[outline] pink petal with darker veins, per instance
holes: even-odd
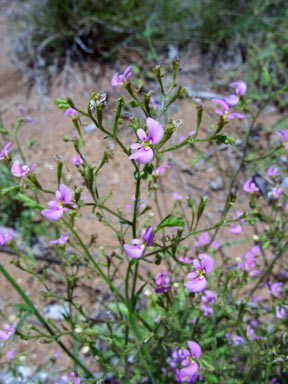
[[[152,144],[156,144],[160,142],[164,134],[164,131],[162,126],[158,121],[153,119],[149,117],[149,118],[146,119],[146,122],[149,134],[148,135],[148,139],[151,140]]]

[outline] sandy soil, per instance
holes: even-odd
[[[7,128],[16,121],[19,116],[17,106],[21,105],[27,114],[36,119],[34,124],[25,123],[21,129],[20,138],[23,143],[36,138],[35,145],[28,155],[29,164],[37,163],[36,174],[41,184],[47,188],[55,190],[57,182],[56,177],[56,164],[54,160],[55,154],[62,156],[65,166],[65,177],[73,185],[82,182],[70,160],[75,153],[72,143],[63,143],[63,136],[75,134],[70,118],[63,115],[53,104],[53,99],[61,96],[61,79],[51,92],[51,101],[45,112],[41,112],[40,104],[33,92],[27,98],[27,89],[23,83],[21,76],[9,60],[9,42],[4,21],[5,11],[2,15],[0,31],[1,39],[0,72],[0,89],[1,109],[4,124]],[[160,207],[164,215],[168,213],[173,204],[172,193],[176,191],[183,196],[189,194],[197,201],[204,195],[210,198],[201,227],[212,224],[220,217],[225,201],[225,187],[215,191],[211,188],[211,182],[221,185],[221,179],[212,145],[207,144],[200,147],[206,154],[211,153],[211,162],[199,161],[189,175],[190,162],[196,155],[191,147],[177,151],[177,155],[168,155],[163,158],[163,164],[170,164],[173,169],[166,172],[161,183]],[[111,188],[113,192],[110,202],[112,208],[121,207],[131,203],[134,191],[134,181],[131,175],[134,169],[121,150],[115,148],[113,157],[105,167],[105,171],[99,183],[99,192],[103,195]],[[115,68],[107,66],[102,68],[97,64],[93,64],[94,68],[86,73],[81,87],[75,86],[73,98],[78,106],[85,108],[89,99],[89,94],[92,87],[101,92],[106,92],[110,98],[105,124],[109,126],[117,97],[123,93],[121,89],[111,89],[110,80],[116,69],[124,68],[126,62],[115,62]],[[184,70],[178,82],[199,91],[212,91],[209,87],[209,74],[203,71],[204,64],[199,56],[185,57],[182,64]],[[41,287],[35,278],[25,274],[10,264],[11,255],[0,253],[0,260],[28,295],[33,296],[33,300],[40,311],[52,300],[43,300],[39,294]],[[55,344],[40,345],[32,341],[28,342],[16,341],[15,353],[26,352],[27,365],[36,366],[39,362],[43,364],[59,350]],[[181,136],[187,136],[196,126],[195,106],[190,101],[181,101],[173,111],[172,119],[183,119],[183,124],[173,139],[176,144]],[[92,214],[87,212],[78,222],[78,228],[87,236],[97,232],[98,244],[105,245],[115,244],[116,240],[112,239],[109,229],[96,221]],[[21,301],[4,279],[0,279],[0,310],[12,320],[15,315],[14,304]],[[91,162],[99,162],[105,149],[102,132],[95,131],[84,134],[87,145],[87,159]],[[99,283],[95,283],[80,290],[77,294],[82,295],[81,301],[92,309],[97,307],[97,295]],[[243,139],[244,129],[243,124],[236,122],[227,128],[239,139]],[[234,258],[249,248],[249,244],[240,244],[229,248],[230,256]],[[219,158],[224,171],[233,172],[233,156],[229,154],[230,149],[225,149],[231,162]],[[64,371],[71,365],[68,359],[61,353],[61,358],[56,361],[56,370]],[[212,116],[206,114],[202,126],[202,136],[207,135],[210,125],[214,120]],[[136,140],[132,132],[126,127],[123,131],[123,141],[128,145]],[[248,209],[245,196],[241,194],[234,209]],[[222,244],[232,240],[227,229],[222,229],[219,240]],[[64,290],[51,278],[50,285],[59,294]],[[152,211],[155,217],[154,222],[158,222],[157,210],[151,199]],[[244,231],[242,238],[252,236],[248,226]],[[127,218],[131,218],[132,211],[125,210]],[[80,76],[79,69],[74,68],[75,74]],[[207,101],[208,112],[212,111],[211,106]],[[71,95],[67,86],[66,96]],[[52,265],[51,269],[58,268]]]

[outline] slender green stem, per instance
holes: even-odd
[[[13,278],[4,267],[1,263],[0,266],[0,271],[2,274],[9,282],[22,298],[40,322],[49,333],[50,335],[54,337],[56,342],[65,353],[73,360],[75,364],[79,366],[88,376],[89,377],[93,378],[92,374],[86,366],[74,356],[66,346],[56,337],[55,337],[56,335],[52,329],[33,304]]]
[[[123,303],[125,303],[125,299],[123,296],[104,273],[101,268],[96,262],[91,254],[85,244],[69,222],[63,218],[64,223],[67,225],[73,234],[77,239],[82,248],[89,259],[99,274],[108,285],[111,289],[120,298]]]

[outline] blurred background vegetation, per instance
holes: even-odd
[[[67,61],[71,64],[89,59],[115,61],[115,54],[120,51],[125,53],[136,52],[151,65],[151,61],[157,62],[171,47],[180,54],[187,50],[199,49],[208,59],[207,64],[211,72],[217,70],[217,60],[219,56],[232,58],[237,56],[239,64],[243,63],[248,70],[247,81],[259,82],[261,77],[261,68],[266,67],[269,72],[274,72],[274,86],[287,82],[288,48],[288,9],[286,0],[139,0],[31,0],[21,2],[22,6],[17,8],[18,16],[16,26],[18,31],[15,42],[15,52],[20,68],[26,75],[31,71],[31,82],[35,76],[35,70],[44,69],[47,74],[60,70]],[[279,100],[280,107],[287,105],[287,100]]]

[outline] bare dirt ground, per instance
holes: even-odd
[[[63,116],[63,112],[58,110],[53,103],[54,97],[63,97],[61,79],[51,90],[51,101],[45,112],[41,112],[41,102],[32,90],[28,98],[27,88],[20,75],[9,59],[10,46],[4,17],[8,10],[2,8],[0,18],[1,51],[0,60],[0,88],[1,110],[5,127],[10,127],[19,117],[17,106],[21,105],[27,114],[36,119],[34,124],[25,123],[20,133],[21,143],[36,139],[36,143],[28,156],[29,164],[37,163],[36,174],[41,184],[47,188],[55,190],[57,182],[56,177],[56,164],[53,159],[56,153],[64,160],[66,178],[74,185],[82,181],[70,162],[75,152],[72,144],[63,142],[63,136],[75,134],[70,118]],[[227,186],[219,168],[219,161],[224,171],[234,172],[237,161],[228,148],[223,149],[231,163],[224,162],[220,152],[208,143],[201,148],[208,157],[207,161],[199,161],[193,169],[193,172],[189,172],[191,160],[196,156],[191,147],[179,150],[177,155],[166,155],[163,164],[170,164],[173,169],[167,171],[161,183],[161,192],[160,205],[164,215],[168,213],[173,204],[172,193],[177,192],[184,196],[189,194],[197,201],[203,196],[208,196],[210,200],[201,227],[215,223],[220,216],[226,199],[225,190]],[[85,109],[88,103],[91,89],[101,92],[106,92],[110,97],[105,125],[109,126],[116,98],[124,92],[120,89],[111,89],[110,81],[116,70],[121,70],[128,64],[123,60],[112,65],[100,67],[97,63],[87,63],[87,73],[83,74],[75,67],[75,76],[80,76],[82,84],[75,83],[73,99],[77,105]],[[113,208],[131,204],[134,191],[134,181],[131,176],[133,169],[126,156],[116,147],[113,157],[106,166],[105,173],[99,185],[99,192],[104,195],[110,188],[113,192],[110,203]],[[183,74],[179,78],[179,83],[197,91],[212,92],[209,83],[209,75],[205,70],[205,65],[200,56],[189,53],[182,61]],[[25,342],[18,340],[14,348],[16,354],[24,352],[26,356],[25,364],[34,368],[46,363],[59,350],[55,344],[41,345],[33,341]],[[35,278],[25,274],[10,264],[11,255],[0,253],[0,260],[33,301],[41,312],[48,303],[39,294],[41,287]],[[188,101],[181,101],[172,112],[173,119],[183,119],[183,124],[173,139],[176,144],[181,136],[187,136],[196,126],[196,114],[194,105]],[[87,236],[96,232],[98,236],[97,243],[105,246],[115,244],[108,229],[96,220],[88,211],[78,222],[79,230]],[[8,316],[11,321],[15,315],[14,304],[21,301],[6,281],[0,278],[0,311]],[[99,162],[105,149],[101,132],[95,130],[83,133],[87,144],[87,159],[92,162]],[[86,305],[96,309],[99,282],[78,291]],[[207,100],[205,104],[210,115],[206,114],[202,126],[202,136],[207,135],[211,123],[216,121],[212,111],[211,105]],[[63,373],[71,366],[70,360],[61,353],[60,358],[56,360],[56,371]],[[228,128],[239,140],[243,139],[244,125],[234,121]],[[249,249],[253,242],[232,246],[230,251],[233,258]],[[245,196],[241,193],[233,213],[238,209],[244,211],[248,208]],[[128,145],[135,141],[133,133],[126,127],[123,132],[123,141]],[[233,240],[227,229],[220,231],[220,244]],[[57,285],[51,277],[51,286],[57,293],[61,293],[62,287]],[[159,221],[153,201],[150,201],[155,218],[155,222]],[[251,236],[250,228],[244,228],[243,238]],[[71,95],[68,85],[65,91],[66,97]],[[127,218],[131,217],[131,211],[126,210]],[[275,113],[270,119],[278,119]],[[52,270],[58,267],[51,265]],[[225,82],[225,75],[221,78]]]

